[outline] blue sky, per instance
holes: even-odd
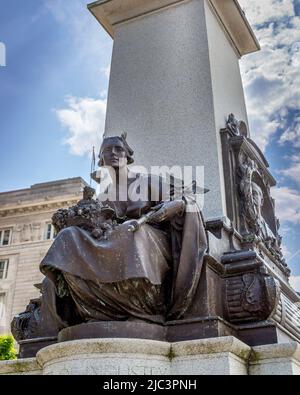
[[[66,143],[70,135],[61,122],[59,117],[68,118],[68,114],[57,112],[72,105],[76,112],[82,112],[82,117],[88,112],[95,112],[95,117],[99,119],[98,130],[95,130],[96,141],[91,141],[89,132],[85,142],[89,149],[101,136],[103,114],[108,83],[107,72],[111,57],[112,41],[86,9],[86,2],[74,0],[12,0],[8,1],[0,0],[0,39],[6,46],[6,67],[0,67],[0,96],[1,166],[3,170],[0,179],[0,191],[26,187],[34,183],[80,175],[87,178],[90,166],[90,159],[85,155],[87,147],[71,150],[70,144]],[[90,102],[81,98],[93,98]],[[78,142],[72,141],[74,147]],[[102,103],[102,113],[99,107]]]
[[[0,162],[1,166],[0,191],[25,188],[35,183],[78,176],[88,179],[91,146],[98,146],[104,127],[109,70],[112,48],[112,40],[86,9],[87,0],[0,0],[0,41],[6,45],[6,67],[0,67]],[[277,203],[277,211],[282,223],[281,232],[284,238],[284,251],[295,276],[299,276],[294,281],[300,291],[300,200],[299,196],[300,182],[300,0],[239,0],[263,48],[259,53],[248,56],[241,61],[241,65],[252,137],[265,152],[279,186],[272,191]]]

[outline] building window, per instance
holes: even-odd
[[[5,312],[5,294],[0,294],[0,320],[4,318]]]
[[[9,264],[9,260],[0,260],[0,280],[2,280],[7,279],[8,273]]]
[[[46,225],[45,232],[45,240],[51,240],[55,238],[56,237],[56,233],[54,228],[52,224],[51,223],[47,223]]]
[[[5,246],[10,244],[11,240],[11,229],[3,229],[1,230],[0,231],[0,246]]]

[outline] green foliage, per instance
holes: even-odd
[[[14,338],[11,336],[3,335],[5,336],[0,336],[0,361],[7,360],[11,360],[16,359],[17,355],[17,353],[14,347]]]

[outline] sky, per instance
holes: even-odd
[[[80,176],[88,181],[90,169],[92,146],[99,146],[104,129],[107,93],[113,41],[86,9],[87,0],[0,0],[0,65],[6,63],[0,69],[0,191],[5,191],[26,188],[37,183]],[[292,284],[300,291],[300,84],[300,0],[239,0],[242,7],[261,44],[261,51],[245,57],[240,61],[250,126],[251,136],[264,151],[270,164],[271,171],[279,183],[272,193],[276,200],[277,214],[281,221],[281,231],[285,256],[293,274]],[[4,46],[7,54],[4,59]]]

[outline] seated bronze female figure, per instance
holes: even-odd
[[[174,198],[164,199],[160,182],[153,182],[153,176],[132,173],[128,167],[133,161],[133,153],[124,136],[118,137],[109,137],[104,139],[100,152],[100,165],[107,167],[112,174],[112,184],[106,191],[98,196],[98,203],[113,210],[113,226],[108,226],[106,231],[98,235],[78,226],[70,226],[60,231],[48,253],[39,267],[48,279],[48,286],[52,288],[52,296],[48,298],[51,313],[61,329],[79,323],[95,321],[117,321],[140,320],[152,323],[162,324],[167,321],[181,319],[192,303],[199,281],[204,256],[207,246],[202,217],[199,209],[187,210],[189,205],[197,205],[193,199],[183,194]],[[142,189],[148,192],[143,199],[132,199],[132,192]],[[71,319],[64,306],[64,300],[72,303],[74,311]]]

